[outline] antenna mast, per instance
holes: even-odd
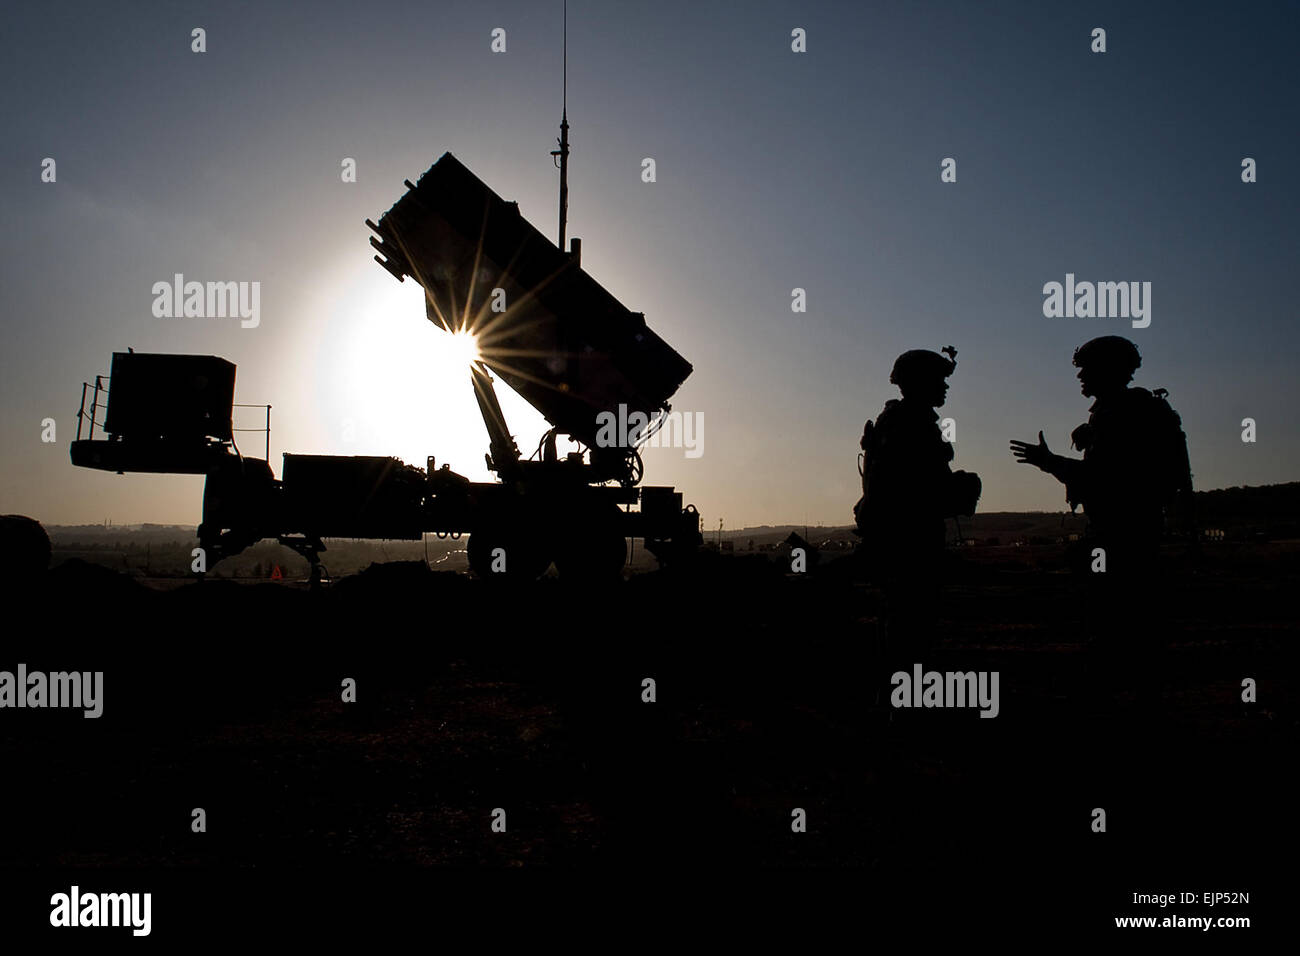
[[[559,149],[551,152],[552,157],[559,157],[557,165],[560,171],[559,215],[558,246],[561,251],[565,251],[566,235],[568,192],[567,177],[567,165],[569,153],[567,111],[567,0],[565,0],[563,16],[563,39],[562,121],[560,125],[561,134],[558,140]]]

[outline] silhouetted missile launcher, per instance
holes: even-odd
[[[425,288],[427,317],[448,331],[475,333],[481,355],[468,369],[489,437],[488,466],[501,480],[475,483],[428,458],[426,470],[384,457],[285,454],[281,479],[276,479],[267,460],[242,455],[233,438],[234,365],[214,356],[114,353],[111,375],[84,385],[72,463],[105,470],[206,474],[200,540],[208,566],[265,538],[274,538],[308,558],[316,580],[325,537],[419,539],[425,532],[469,536],[467,550],[472,570],[491,581],[531,580],[555,562],[564,578],[615,578],[626,561],[626,539],[639,537],[662,562],[689,553],[701,542],[698,513],[672,487],[638,487],[643,467],[635,446],[650,433],[630,436],[619,430],[637,411],[653,421],[669,411],[668,400],[692,370],[687,362],[579,267],[577,239],[570,254],[561,251],[447,153],[375,224],[377,260],[400,281],[410,275]],[[502,377],[553,424],[532,459],[522,459],[501,413],[488,368]],[[620,422],[616,441],[602,441],[599,415]],[[586,448],[559,457],[555,444],[562,433]],[[265,428],[269,458],[270,405]]]
[[[470,563],[486,569],[495,550],[524,557],[525,577],[551,563],[587,574],[624,563],[624,537],[642,537],[659,557],[699,545],[698,516],[671,487],[638,488],[643,466],[636,448],[671,409],[668,401],[692,370],[688,362],[581,268],[579,240],[565,253],[523,218],[516,203],[505,201],[447,152],[375,223],[368,220],[377,261],[400,282],[409,276],[424,288],[427,318],[449,333],[474,335],[480,357],[469,368],[489,439],[488,467],[501,477],[501,485],[470,485],[483,503],[471,520]],[[535,459],[523,459],[505,423],[488,369],[495,372],[554,426],[543,438]],[[566,435],[586,448],[560,458],[555,447],[558,435]],[[622,425],[639,417],[648,425],[640,434],[628,434]]]
[[[617,466],[634,467],[630,448],[605,449],[598,446],[598,415],[606,412],[627,417],[638,411],[650,421],[669,410],[668,400],[692,371],[690,364],[646,325],[645,316],[627,309],[580,267],[578,239],[571,253],[562,251],[521,216],[517,204],[503,200],[447,152],[408,191],[373,227],[377,261],[401,281],[408,275],[425,288],[428,319],[448,331],[475,335],[483,364],[495,372],[561,432],[589,447],[596,467],[610,469],[610,477],[622,477]]]

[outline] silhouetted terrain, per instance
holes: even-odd
[[[73,558],[150,579],[190,578],[191,550],[198,545],[194,527],[149,524],[132,526],[49,526],[54,566]],[[1198,527],[1222,531],[1224,540],[1274,540],[1300,537],[1300,482],[1257,487],[1220,489],[1196,494]],[[949,536],[988,558],[1032,565],[1037,559],[1028,551],[1017,554],[1006,549],[1060,545],[1085,532],[1086,520],[1082,514],[993,512],[948,522]],[[465,539],[440,539],[430,533],[425,541],[328,539],[323,562],[334,577],[357,573],[375,562],[426,560],[437,570],[465,571]],[[858,543],[849,526],[785,525],[705,532],[705,546],[738,553],[767,553],[779,560],[788,550],[782,543],[793,532],[805,537],[811,544],[834,553],[850,551]],[[277,565],[286,580],[306,580],[308,563],[292,551],[268,539],[217,565],[211,572],[215,577],[269,579]],[[632,550],[629,570],[638,573],[654,570],[658,564],[638,543]]]
[[[1294,592],[1300,581],[1300,545],[1228,542],[1194,556],[1169,547],[1173,594],[1163,616],[1160,704],[1149,720],[1136,716],[1125,694],[1099,694],[1081,660],[1089,603],[1060,546],[953,550],[939,648],[926,667],[1000,671],[1001,715],[979,720],[974,711],[873,711],[866,676],[881,596],[845,556],[808,575],[785,574],[770,554],[701,555],[696,567],[641,574],[597,594],[547,578],[505,600],[489,582],[430,570],[421,562],[376,565],[315,595],[300,587],[215,580],[158,590],[78,559],[63,560],[29,599],[60,610],[48,640],[21,650],[29,670],[104,670],[104,717],[13,709],[0,727],[7,768],[21,768],[22,786],[6,786],[3,865],[147,865],[400,863],[507,866],[537,863],[676,869],[693,865],[848,866],[886,880],[972,879],[970,890],[1016,905],[1048,878],[1089,887],[1061,906],[1122,915],[1127,893],[1150,887],[1252,889],[1278,862],[1277,822],[1290,813],[1289,766],[1296,720]],[[1241,703],[1241,678],[1259,680],[1259,703]],[[1108,833],[1090,832],[1092,808],[1107,809]],[[192,808],[207,810],[208,833],[190,832]],[[506,808],[508,832],[491,833],[489,813]],[[808,833],[790,832],[794,807],[807,810]],[[641,702],[644,677],[656,679],[658,702]],[[340,701],[343,679],[357,680],[357,702]]]

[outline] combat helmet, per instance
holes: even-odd
[[[928,377],[946,378],[952,374],[955,368],[956,349],[950,346],[943,349],[951,358],[931,350],[910,350],[900,355],[894,363],[889,380],[892,384],[900,385]]]
[[[1131,376],[1141,366],[1141,358],[1136,345],[1126,338],[1111,335],[1095,338],[1076,348],[1073,354],[1073,365],[1082,368],[1086,366],[1111,369]]]

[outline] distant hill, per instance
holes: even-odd
[[[150,538],[169,540],[179,538],[191,538],[197,536],[197,525],[142,524],[114,525],[97,524],[93,525],[44,525],[48,534],[64,537],[77,536],[83,538],[115,538],[125,534],[135,535],[140,542]]]
[[[1237,487],[1195,492],[1196,523],[1201,530],[1216,529],[1224,531],[1226,537],[1257,536],[1276,538],[1300,537],[1300,481],[1280,484]],[[980,539],[1051,538],[1084,531],[1087,521],[1082,512],[979,512],[973,517],[960,519],[962,536]],[[794,531],[815,543],[852,537],[850,525],[830,526],[767,525],[734,530],[722,530],[722,541],[747,542],[752,539],[757,550],[778,543]],[[705,530],[705,541],[715,540],[718,532]]]
[[[47,526],[56,563],[74,557],[117,568],[167,575],[188,575],[191,549],[196,545],[196,527],[183,525],[142,524],[118,526]],[[1220,489],[1196,493],[1196,525],[1203,531],[1221,531],[1224,540],[1300,538],[1300,481],[1282,484]],[[1056,512],[986,512],[960,520],[960,538],[982,545],[1054,544],[1083,533],[1088,523],[1082,513]],[[454,571],[464,568],[463,542],[431,539],[427,542],[329,540],[324,560],[334,575],[352,573],[375,561],[428,559]],[[778,551],[792,531],[822,550],[851,550],[858,541],[849,525],[834,526],[783,524],[721,531],[720,540],[725,551]],[[305,572],[306,561],[272,541],[265,541],[220,565],[223,575],[265,577],[276,564],[295,574]],[[639,546],[633,550],[633,565],[650,567],[653,563]],[[720,534],[705,527],[705,546],[715,546]],[[948,521],[950,540],[958,536],[955,523]]]
[[[1300,537],[1300,481],[1282,484],[1238,487],[1196,493],[1197,524],[1202,528],[1219,528],[1229,532],[1247,530],[1266,533],[1271,537]]]

